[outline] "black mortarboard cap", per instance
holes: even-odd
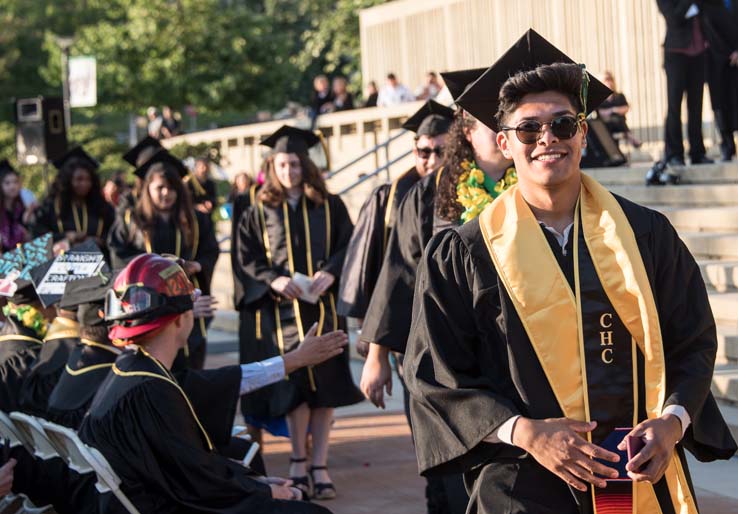
[[[135,175],[144,180],[152,165],[159,163],[173,167],[178,173],[181,178],[186,177],[189,173],[187,168],[181,160],[171,154],[165,149],[161,149],[156,153],[142,165],[137,168],[134,172]]]
[[[0,173],[4,173],[8,171],[15,171],[15,170],[7,159],[4,159],[0,161]]]
[[[78,321],[84,326],[96,326],[101,325],[105,322],[99,315],[99,310],[104,306],[104,302],[107,291],[111,289],[117,272],[100,272],[99,274],[86,278],[67,283],[63,296],[59,304],[59,308],[71,310],[77,309]]]
[[[476,68],[474,69],[470,69],[447,72],[442,72],[441,75],[454,101],[460,97],[474,81],[476,81],[488,68]]]
[[[30,273],[31,269],[53,258],[52,243],[52,234],[48,233],[23,244],[12,250],[0,255],[0,278],[4,278],[14,272],[18,272],[16,279],[31,280]]]
[[[89,240],[73,247],[67,252],[61,254],[34,268],[30,272],[32,282],[36,288],[36,292],[44,307],[48,307],[60,301],[65,292],[65,288],[68,283],[86,278],[108,270],[104,257],[101,251],[93,241]]]
[[[30,280],[18,279],[16,281],[17,288],[13,295],[9,299],[10,302],[16,305],[28,305],[40,301],[33,284]]]
[[[155,153],[163,147],[158,140],[150,136],[146,136],[123,155],[123,159],[130,164],[135,167],[141,166],[143,164]]]
[[[454,117],[454,111],[450,108],[443,105],[433,100],[430,99],[401,126],[407,130],[414,132],[419,136],[423,135],[433,137],[447,132]]]
[[[474,82],[467,89],[457,100],[457,104],[487,126],[496,130],[497,126],[496,114],[499,106],[499,93],[502,86],[510,77],[522,71],[529,71],[541,65],[547,65],[557,63],[574,63],[574,61],[531,28],[526,33]],[[603,84],[587,72],[589,80],[586,108],[588,114],[610,95],[611,91]]]
[[[73,159],[77,159],[83,162],[92,170],[97,170],[101,164],[91,156],[81,147],[77,146],[59,158],[53,161],[53,164],[57,169],[61,169],[66,163]]]
[[[261,144],[272,148],[274,153],[288,153],[307,154],[309,149],[320,142],[320,137],[313,132],[286,125],[282,125],[279,129],[269,136],[261,140]]]

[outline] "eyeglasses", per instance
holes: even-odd
[[[443,147],[438,146],[433,148],[427,147],[416,147],[416,151],[421,158],[426,159],[430,158],[431,154],[435,153],[436,156],[440,158],[443,157],[444,149]]]
[[[540,122],[536,120],[526,120],[522,122],[515,127],[500,127],[504,131],[514,130],[519,141],[524,144],[535,144],[541,136],[545,125],[549,125],[550,129],[554,136],[561,140],[571,139],[578,131],[580,122],[585,118],[581,115],[577,117],[569,115],[554,117],[550,122]]]
[[[192,308],[192,304],[201,296],[201,291],[193,288],[192,293],[178,296],[166,296],[140,283],[135,283],[127,286],[123,292],[117,292],[113,289],[107,290],[105,302],[105,318],[110,321],[142,317],[148,313],[156,312],[168,306],[174,312],[183,312]]]

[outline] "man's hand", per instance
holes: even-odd
[[[289,485],[269,484],[271,491],[273,499],[284,500],[300,500],[302,497],[302,492],[298,489]],[[287,481],[287,483],[291,484],[291,481]]]
[[[738,67],[738,50],[735,50],[730,54],[729,59],[730,65]]]
[[[280,276],[271,282],[270,286],[273,291],[290,300],[298,298],[302,295],[302,290],[290,277]]]
[[[13,482],[13,470],[16,464],[16,460],[11,458],[0,468],[0,497],[4,496],[11,493]]]
[[[522,417],[517,420],[512,435],[512,443],[532,455],[538,463],[559,477],[571,486],[581,491],[587,491],[586,482],[601,488],[606,487],[606,481],[600,477],[614,478],[618,476],[618,471],[592,459],[595,458],[615,462],[619,462],[619,455],[590,443],[581,435],[595,429],[596,422],[586,423],[565,418],[536,420]]]
[[[344,352],[344,348],[348,343],[348,336],[342,331],[334,331],[320,336],[316,336],[317,328],[317,322],[310,329],[306,335],[302,343],[294,350],[284,355],[285,374],[288,374],[300,368],[308,366],[314,366]]]
[[[676,445],[682,436],[681,422],[678,417],[672,414],[667,414],[661,417],[644,421],[637,425],[627,436],[642,438],[646,445],[626,464],[626,469],[630,478],[635,481],[642,481],[654,483],[661,479],[666,470]],[[622,451],[626,449],[626,443],[624,439],[617,448]]]
[[[369,400],[376,406],[383,409],[385,408],[384,397],[384,392],[385,388],[388,395],[392,396],[392,372],[389,360],[389,349],[373,343],[370,346],[368,355],[363,368],[360,384],[360,389]]]
[[[335,277],[331,274],[327,272],[323,271],[319,271],[313,275],[312,283],[310,289],[310,293],[321,295],[332,286],[335,281]]]
[[[202,267],[200,263],[196,261],[192,261],[182,260],[181,266],[187,275],[189,277],[190,277],[202,271]]]
[[[217,299],[209,295],[203,295],[198,298],[194,303],[193,308],[193,314],[195,318],[202,318],[213,317],[216,310],[216,306],[218,303]]]

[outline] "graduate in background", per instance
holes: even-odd
[[[417,456],[421,474],[464,472],[471,497],[468,513],[521,512],[561,514],[600,511],[638,513],[669,512],[698,513],[684,455],[686,447],[701,461],[730,458],[737,448],[710,392],[716,349],[715,324],[698,266],[665,216],[611,194],[578,169],[587,131],[586,116],[611,92],[531,29],[456,101],[484,124],[501,128],[496,138],[504,154],[514,160],[519,181],[470,223],[434,237],[426,248],[418,275],[411,333],[405,357],[405,378],[411,394]]]
[[[141,167],[158,152],[163,149],[158,139],[156,139],[150,136],[146,136],[126,152],[122,157],[128,163],[134,168],[134,183],[120,198],[116,211],[120,211],[124,212],[128,209],[134,209],[142,188],[143,178],[136,174],[135,170]]]
[[[414,166],[390,183],[383,184],[376,188],[362,206],[348,246],[341,277],[337,308],[340,315],[363,320],[382,265],[384,255],[392,229],[396,222],[398,207],[408,191],[417,181],[436,170],[443,165],[446,136],[454,116],[453,110],[430,99],[403,124],[403,128],[415,133],[413,148]]]
[[[338,196],[329,194],[317,167],[308,156],[308,149],[319,142],[319,137],[309,131],[283,126],[261,143],[274,149],[265,183],[257,194],[256,203],[241,218],[237,240],[238,272],[244,280],[243,312],[240,330],[241,362],[252,362],[283,354],[298,346],[315,323],[318,334],[345,329],[345,319],[337,315],[335,300],[346,248],[351,234],[352,226],[346,207]],[[296,485],[310,490],[306,469],[308,425],[312,436],[312,470],[315,498],[328,499],[335,496],[335,489],[327,472],[328,444],[334,408],[354,404],[364,399],[351,378],[348,352],[319,365],[292,373],[288,379],[243,398],[243,415],[265,419],[287,415],[292,451],[290,477]]]
[[[47,233],[52,233],[57,249],[67,250],[74,245],[91,238],[102,249],[106,249],[106,239],[114,218],[114,210],[105,200],[102,194],[100,180],[98,173],[99,163],[80,147],[76,147],[53,163],[58,172],[50,187],[48,195],[31,217],[30,223],[33,236],[37,237]]]
[[[206,351],[207,326],[213,315],[215,301],[210,297],[211,280],[219,253],[214,227],[209,216],[193,209],[189,192],[181,181],[188,173],[181,161],[164,150],[160,150],[135,171],[136,175],[143,180],[140,196],[135,207],[118,211],[114,225],[110,232],[109,240],[112,268],[121,268],[134,257],[143,253],[160,253],[173,255],[186,261],[185,268],[204,294],[196,307],[197,322],[190,337],[189,343],[175,369],[188,365],[196,369],[203,368]]]
[[[84,419],[79,431],[81,439],[101,451],[122,480],[121,488],[140,512],[206,511],[216,513],[324,513],[329,511],[319,506],[295,501],[301,494],[285,480],[251,477],[248,469],[216,452],[205,423],[171,371],[176,356],[186,342],[194,322],[192,309],[198,293],[180,265],[157,254],[136,256],[118,275],[106,297],[105,308],[106,320],[114,323],[109,336],[120,345],[136,344],[136,350],[125,352],[117,359],[94,399],[88,415]],[[257,377],[250,377],[246,372],[241,376],[242,392],[284,378],[284,372],[290,370],[286,359],[252,370]]]

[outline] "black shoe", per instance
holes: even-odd
[[[664,161],[657,161],[647,172],[645,178],[645,182],[646,186],[657,185],[661,185],[659,178],[666,168],[666,165]]]
[[[721,162],[731,162],[732,160],[735,155],[735,149],[732,153],[728,151],[721,151]]]
[[[680,176],[675,174],[670,173],[665,170],[659,177],[659,181],[660,185],[678,185],[680,182]]]
[[[319,500],[327,500],[336,498],[336,490],[334,484],[331,482],[316,482],[313,473],[316,470],[328,470],[327,466],[311,466],[309,470],[313,481],[313,493],[312,498]]]
[[[693,164],[714,164],[714,160],[703,155],[703,156],[696,158],[694,158],[690,159],[692,165]]]
[[[308,498],[312,496],[312,493],[310,485],[310,480],[307,474],[302,476],[290,476],[289,478],[292,482],[292,486],[302,491],[304,496]],[[290,458],[290,463],[300,463],[308,461],[306,458]]]
[[[666,161],[666,165],[674,167],[682,166],[686,166],[685,161],[683,157],[679,156],[672,156]]]

